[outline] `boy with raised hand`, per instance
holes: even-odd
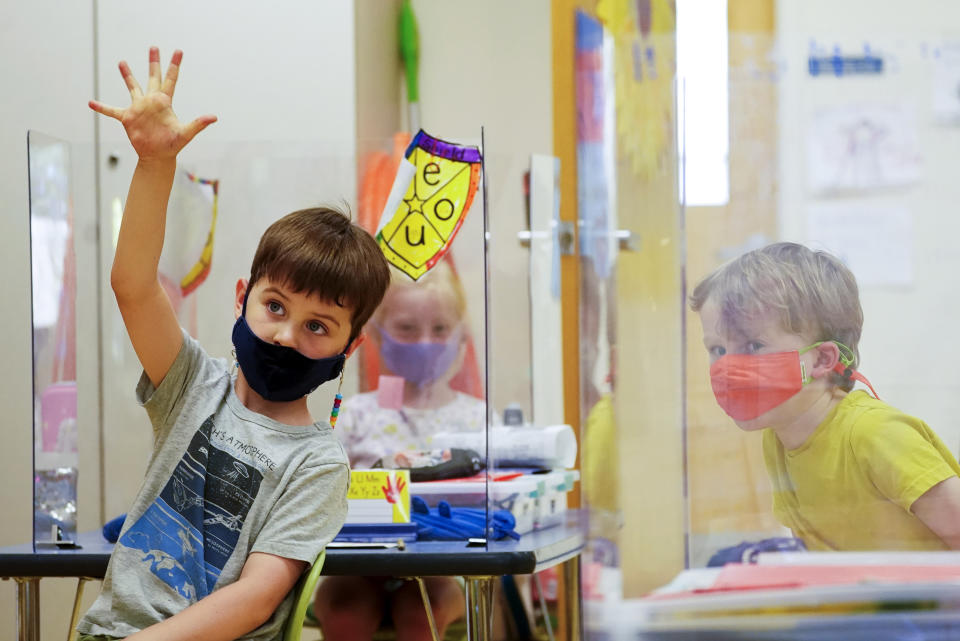
[[[158,279],[158,262],[163,244],[165,213],[180,149],[217,118],[206,115],[182,125],[170,107],[183,53],[175,51],[164,79],[161,75],[158,49],[150,48],[148,90],[144,93],[123,61],[119,67],[132,99],[126,110],[91,101],[91,109],[120,121],[139,157],[128,194],[110,280],[130,339],[144,370],[136,392],[154,427],[154,448],[144,480],[121,531],[98,598],[77,627],[82,638],[177,639],[279,639],[293,599],[291,591],[298,578],[341,527],[346,515],[348,460],[328,424],[312,420],[305,396],[322,383],[339,377],[346,359],[361,341],[360,330],[380,301],[390,280],[386,262],[374,239],[339,212],[320,208],[297,211],[275,222],[262,236],[248,279],[239,279],[235,289],[233,341],[237,364],[211,358],[180,326]]]
[[[960,550],[960,466],[938,436],[923,421],[901,412],[862,390],[852,390],[856,380],[870,385],[857,370],[863,316],[855,276],[834,256],[793,243],[777,243],[745,254],[712,273],[697,285],[691,297],[691,308],[701,316],[704,344],[710,355],[712,388],[719,404],[743,431],[763,430],[763,456],[773,487],[774,515],[812,550]]]

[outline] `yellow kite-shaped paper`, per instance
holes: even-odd
[[[189,172],[181,170],[177,173],[167,208],[166,227],[167,242],[164,246],[159,263],[159,271],[168,281],[179,284],[179,297],[186,297],[204,282],[211,268],[218,207],[218,180],[201,178]]]
[[[411,142],[402,161],[381,218],[376,238],[388,261],[416,281],[437,263],[451,245],[467,214],[479,184],[481,169],[481,155],[478,148],[452,144],[432,137],[420,130]]]
[[[180,282],[182,295],[186,296],[195,290],[206,278],[209,274],[212,264],[213,244],[217,213],[218,189],[219,181],[204,179],[188,174],[191,181],[200,185],[209,186],[212,190],[212,213],[210,227],[200,256]]]

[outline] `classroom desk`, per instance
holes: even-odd
[[[571,511],[565,523],[544,530],[523,535],[520,540],[492,541],[485,547],[468,547],[464,541],[418,541],[407,544],[406,550],[328,548],[322,575],[389,575],[406,578],[429,576],[463,576],[466,582],[467,620],[468,640],[487,641],[491,636],[493,584],[497,577],[510,574],[531,574],[563,563],[565,595],[569,614],[565,638],[569,641],[581,640],[582,621],[579,597],[579,555],[585,543],[585,517],[579,511]],[[0,548],[0,577],[17,581],[17,640],[22,641],[39,641],[39,580],[44,577],[70,577],[101,579],[104,575],[113,545],[104,540],[99,532],[86,532],[78,536],[79,549],[44,549],[34,552],[30,543]]]

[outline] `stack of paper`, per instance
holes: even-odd
[[[947,553],[938,565],[925,557],[897,556],[892,564],[872,554],[850,555],[832,561],[826,556],[796,554],[786,563],[773,565],[772,556],[759,565],[730,564],[721,569],[687,570],[668,585],[642,599],[624,603],[624,623],[631,628],[630,638],[700,638],[709,631],[709,638],[767,639],[814,639],[825,638],[860,639],[960,639],[960,562]]]

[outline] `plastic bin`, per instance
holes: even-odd
[[[534,529],[543,529],[563,522],[568,505],[568,492],[574,488],[574,484],[580,479],[580,473],[576,470],[555,470],[545,474],[536,476],[542,479],[543,487],[535,499]]]
[[[536,522],[537,500],[545,488],[542,476],[526,474],[509,479],[489,482],[492,506],[496,509],[505,509],[510,511],[516,519],[515,531],[520,534],[533,531]],[[420,496],[430,507],[434,507],[443,500],[456,507],[471,507],[484,508],[488,484],[481,478],[474,477],[470,479],[451,480],[411,483],[410,492],[412,496]]]
[[[505,480],[490,481],[488,485],[480,476],[467,479],[411,483],[410,492],[412,496],[421,496],[430,507],[434,507],[442,500],[446,500],[451,506],[464,507],[484,507],[487,489],[489,485],[492,505],[495,509],[505,509],[510,511],[516,519],[515,532],[522,534],[552,526],[562,521],[567,508],[567,495],[581,475],[578,470],[556,470],[545,474],[525,474]],[[495,477],[505,474],[500,471]]]

